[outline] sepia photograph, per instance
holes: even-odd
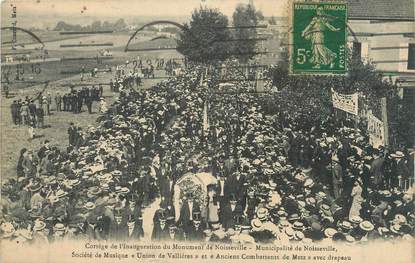
[[[3,0],[1,6],[0,183],[0,262],[78,263],[87,262],[370,262],[404,263],[415,262],[415,0],[133,0]]]

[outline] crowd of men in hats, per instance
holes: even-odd
[[[18,165],[18,177],[10,179],[3,185],[0,230],[3,241],[47,242],[65,239],[138,240],[144,237],[142,213],[159,195],[161,202],[153,217],[151,239],[155,241],[161,240],[266,243],[289,241],[302,242],[343,241],[351,244],[364,243],[373,239],[394,240],[412,240],[415,233],[414,195],[401,185],[408,177],[407,154],[401,151],[391,153],[386,149],[372,149],[363,130],[341,127],[334,118],[312,122],[307,119],[307,114],[292,112],[271,115],[264,112],[263,97],[248,93],[215,95],[208,79],[202,86],[199,78],[204,69],[198,66],[189,66],[184,75],[161,82],[149,90],[122,90],[119,97],[97,127],[89,127],[81,132],[73,125],[68,129],[69,145],[65,150],[51,145],[46,141],[38,151],[22,150]],[[184,192],[178,205],[174,198],[175,185],[181,176],[190,173],[207,172],[216,178],[216,183],[207,185],[201,192],[191,191]],[[248,89],[248,83],[240,82],[241,90]]]
[[[50,115],[52,100],[50,93],[47,93],[47,95],[43,95],[42,93],[35,98],[31,98],[27,96],[23,99],[14,100],[10,106],[11,115],[13,124],[18,125],[25,125],[30,126],[36,128],[44,128],[44,117]]]
[[[67,111],[75,113],[81,113],[84,105],[87,107],[88,113],[92,114],[92,107],[94,102],[100,101],[103,95],[103,87],[100,83],[99,85],[93,85],[90,87],[83,87],[77,90],[73,87],[71,87],[70,91],[64,94],[63,96],[58,92],[55,97],[56,107],[56,111]]]
[[[53,107],[56,112],[67,111],[75,113],[80,113],[84,104],[90,114],[92,112],[93,101],[99,101],[102,96],[103,90],[102,84],[98,86],[92,86],[91,88],[85,87],[79,90],[73,88],[68,92],[62,95],[58,91],[53,99],[49,92],[45,95],[40,94],[35,98],[30,98],[28,95],[23,101],[22,99],[14,100],[10,106],[10,109],[13,125],[26,125],[35,128],[44,128],[44,117],[50,115]]]

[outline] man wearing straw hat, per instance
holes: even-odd
[[[392,167],[392,176],[396,176],[393,178],[395,182],[394,186],[395,185],[400,185],[398,186],[404,189],[407,189],[407,180],[408,180],[410,176],[410,172],[408,167],[406,163],[405,154],[401,151],[395,151],[397,152],[391,154],[391,156],[395,161],[393,166]]]
[[[36,220],[34,225],[33,228],[33,237],[34,243],[41,243],[39,244],[45,243],[49,243],[48,237],[45,234],[44,230],[46,227],[46,223],[41,220]]]

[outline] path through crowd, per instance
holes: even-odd
[[[153,217],[155,213],[160,207],[160,201],[161,201],[159,197],[157,197],[150,205],[143,210],[143,215],[142,213],[143,220],[143,224],[144,236],[142,239],[145,241],[150,241],[151,239],[153,228],[154,226],[153,221]]]

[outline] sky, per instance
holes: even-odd
[[[227,16],[231,16],[236,6],[241,3],[247,4],[250,0],[3,0],[1,5],[2,9],[2,24],[6,24],[10,22],[9,18],[12,10],[11,4],[14,4],[17,8],[18,17],[21,21],[20,26],[26,26],[23,24],[32,24],[37,25],[43,20],[55,20],[59,21],[59,18],[68,17],[74,22],[83,21],[85,17],[101,17],[119,19],[117,18],[140,17],[149,17],[153,16],[160,17],[189,17],[192,11],[202,5],[217,8]],[[254,4],[256,8],[262,11],[265,16],[286,16],[287,0],[254,0]],[[65,21],[70,23],[72,21]]]

